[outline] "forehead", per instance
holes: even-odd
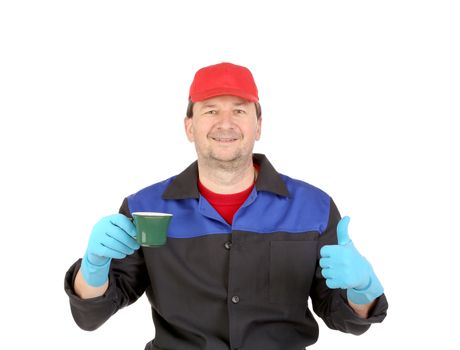
[[[250,103],[250,102],[242,98],[235,96],[227,95],[223,95],[225,96],[220,96],[214,97],[201,101],[195,103],[197,107],[201,108],[210,106],[227,105],[225,104],[234,105],[239,105],[237,106],[246,105]]]

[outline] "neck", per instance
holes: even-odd
[[[229,194],[241,192],[250,187],[254,182],[257,175],[253,165],[252,158],[247,162],[237,167],[210,167],[202,162],[198,161],[199,180],[206,188],[213,192],[223,194]]]

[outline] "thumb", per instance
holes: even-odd
[[[337,234],[338,244],[341,245],[345,245],[349,243],[351,241],[348,234],[348,226],[350,219],[347,215],[340,220],[340,221],[337,226]]]

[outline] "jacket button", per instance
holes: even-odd
[[[240,299],[238,296],[233,296],[232,299],[231,299],[234,304],[235,304],[239,303]]]
[[[224,247],[228,250],[230,250],[232,245],[232,242],[228,241],[226,243],[225,241]]]

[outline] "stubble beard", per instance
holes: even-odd
[[[212,151],[212,150],[208,152],[198,152],[198,157],[201,163],[210,169],[217,169],[232,173],[237,171],[244,167],[247,162],[252,161],[252,153],[245,156],[241,150],[237,150],[234,154],[226,158],[222,157]]]
[[[213,165],[217,168],[229,172],[234,172],[240,169],[241,167],[244,163],[245,158],[241,153],[241,151],[237,151],[236,153],[227,159],[224,159],[220,158],[216,155],[211,152],[210,156],[209,157],[209,162],[213,162],[208,165]]]

